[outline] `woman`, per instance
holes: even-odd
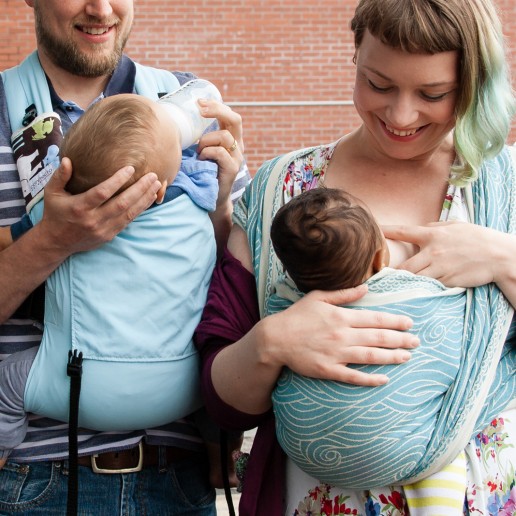
[[[270,215],[293,196],[320,183],[347,191],[364,201],[383,227],[390,249],[390,265],[435,278],[447,286],[470,287],[473,294],[484,291],[502,313],[488,319],[492,305],[485,304],[485,320],[476,322],[463,342],[471,341],[481,327],[496,332],[494,319],[504,320],[504,342],[516,300],[516,287],[511,258],[516,251],[513,216],[513,170],[510,152],[504,146],[515,105],[507,74],[500,24],[492,4],[487,0],[360,0],[352,22],[355,38],[357,75],[353,99],[363,124],[335,143],[301,151],[263,165],[235,213],[235,221],[225,257],[216,270],[207,307],[196,337],[204,357],[204,389],[209,411],[235,428],[259,426],[245,478],[239,514],[448,514],[511,514],[514,507],[515,430],[504,417],[495,418],[485,432],[466,435],[465,454],[447,458],[459,471],[465,460],[468,485],[453,484],[437,471],[433,490],[423,483],[401,487],[378,487],[363,491],[320,485],[284,457],[275,439],[270,397],[283,366],[303,376],[374,386],[385,384],[386,376],[346,367],[350,364],[396,364],[409,360],[409,349],[418,347],[416,338],[402,331],[410,328],[410,319],[400,316],[338,308],[333,305],[353,302],[365,294],[364,287],[338,292],[312,292],[286,310],[272,315],[268,302],[278,271],[266,237],[262,247],[262,227],[266,233]],[[502,342],[492,380],[482,393],[486,410],[504,411],[515,397],[514,350]],[[510,192],[499,202],[491,186],[505,179],[509,182],[497,193]],[[481,369],[489,364],[489,359],[470,367]],[[488,216],[480,217],[479,198]],[[440,469],[450,474],[445,462]]]

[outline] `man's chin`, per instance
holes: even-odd
[[[60,58],[57,64],[64,69],[71,73],[80,77],[93,78],[111,75],[116,68],[121,58],[121,54],[110,52],[112,53],[101,53],[76,55],[72,58],[66,59]]]

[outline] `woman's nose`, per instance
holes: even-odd
[[[388,119],[385,121],[395,129],[403,130],[404,129],[412,129],[416,127],[419,117],[418,102],[409,95],[400,94],[391,100],[386,113]]]

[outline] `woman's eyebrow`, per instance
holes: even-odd
[[[455,86],[458,82],[455,80],[451,80],[449,81],[442,81],[429,83],[420,85],[420,87],[424,87],[427,88],[432,87]],[[364,68],[384,79],[392,82],[392,79],[379,71],[373,68],[368,66],[364,66]]]

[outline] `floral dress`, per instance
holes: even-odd
[[[516,404],[494,420],[485,430],[474,437],[454,462],[435,475],[410,486],[387,487],[361,491],[340,488],[320,483],[303,472],[288,458],[287,465],[287,516],[316,516],[345,515],[368,516],[450,516],[454,515],[495,516],[516,516],[516,478],[515,474],[516,458]],[[336,145],[331,144],[317,152],[301,157],[290,165],[283,186],[284,202],[301,193],[323,183],[325,172]],[[441,220],[468,220],[460,189],[451,185],[443,202]]]

